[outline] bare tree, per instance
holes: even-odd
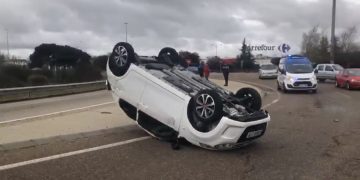
[[[354,26],[347,29],[347,30],[342,33],[341,33],[338,46],[339,46],[341,52],[344,53],[348,53],[353,52],[358,50],[359,48],[355,42],[354,41],[356,37],[357,33],[357,29],[356,26]]]

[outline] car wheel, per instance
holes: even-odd
[[[326,79],[319,79],[319,82],[325,82]]]
[[[281,90],[281,88],[278,81],[277,82],[277,90]]]
[[[201,132],[206,132],[210,131],[214,124],[215,123],[217,122],[222,118],[223,114],[223,104],[220,96],[216,91],[212,90],[201,90],[191,99],[188,110],[189,119],[191,123],[195,129]]]
[[[257,90],[256,90],[252,88],[243,88],[238,91],[237,92],[235,96],[240,99],[244,100],[243,101],[242,105],[243,105],[251,110],[253,110],[257,111],[261,109],[262,105],[262,100],[260,95]]]
[[[111,54],[109,58],[109,67],[111,72],[116,76],[120,76],[124,75],[127,71],[131,63],[134,63],[136,60],[134,50],[132,46],[128,43],[124,42],[120,42],[115,45]]]
[[[182,65],[180,66],[186,67],[186,63],[185,62],[179,55],[175,49],[168,47],[164,47],[166,48],[161,49],[160,53],[159,51],[158,60],[161,64],[162,63],[166,64],[172,67],[178,65]]]
[[[288,91],[285,86],[285,82],[282,87],[284,88],[282,88],[284,93],[287,93]]]
[[[351,90],[351,86],[350,86],[349,82],[345,82],[347,83],[345,85],[346,89]]]

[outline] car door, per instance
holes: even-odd
[[[346,81],[347,71],[348,70],[343,70],[341,73],[340,77],[339,75],[339,81],[338,81],[340,86],[343,87]]]
[[[160,81],[160,83],[154,82],[156,81],[149,80],[146,85],[143,94],[141,98],[140,107],[140,111],[146,114],[160,122],[176,130],[178,130],[182,116],[181,116],[184,111],[185,105],[185,100],[172,90],[169,89],[169,87],[165,87]]]
[[[318,71],[317,76],[318,79],[325,78],[324,73],[325,75],[324,69],[324,65],[318,65],[317,68]]]
[[[325,75],[326,79],[335,79],[335,72],[332,66],[330,65],[326,65],[325,70]]]

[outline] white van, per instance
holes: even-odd
[[[290,55],[281,59],[279,63],[279,71],[277,81],[277,86],[279,90],[283,90],[284,93],[291,91],[299,91],[297,90],[306,91],[310,91],[316,94],[317,90],[317,79],[315,74],[317,71],[313,69],[312,65],[309,59],[303,56],[294,55]]]

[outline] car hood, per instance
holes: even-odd
[[[350,79],[358,81],[360,81],[360,76],[351,76]]]

